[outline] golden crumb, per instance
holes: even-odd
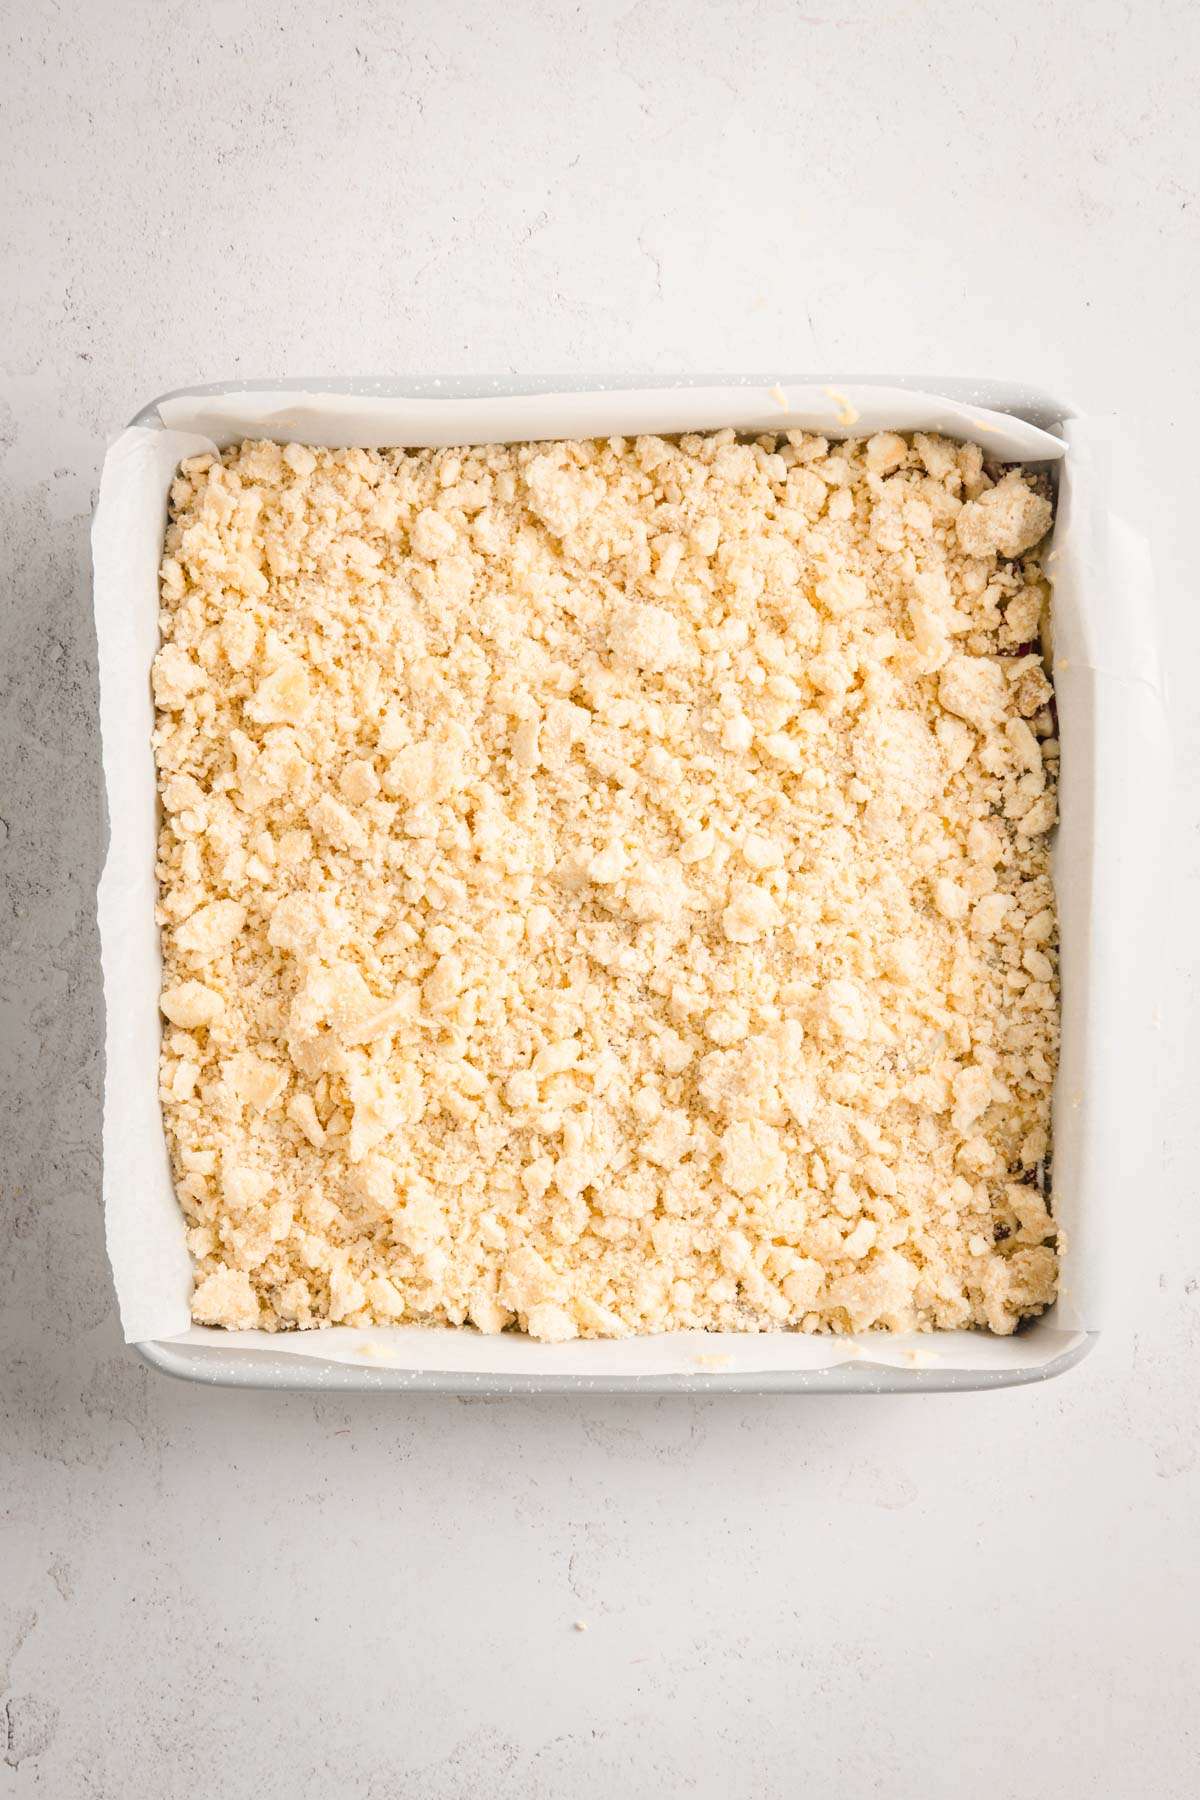
[[[842,426],[848,428],[858,422],[860,415],[857,409],[846,395],[840,390],[832,386],[826,386],[824,390],[837,406],[837,421]]]
[[[546,1341],[683,1330],[1012,1328],[1054,1297],[1056,1233],[1043,1192],[1058,1025],[1056,917],[1048,860],[1059,750],[1038,639],[1049,595],[1037,554],[1052,508],[1033,476],[987,465],[979,446],[888,432],[835,444],[796,430],[744,442],[730,432],[377,454],[252,443],[184,463],[172,490],[154,678],[162,817],[158,871],[164,956],[162,1098],[176,1184],[198,1273],[192,1315],[202,1323],[267,1330],[411,1322],[521,1329]]]

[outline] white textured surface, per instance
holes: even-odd
[[[1130,1243],[1120,1315],[1092,1358],[1058,1384],[985,1397],[815,1401],[347,1402],[204,1392],[152,1378],[118,1343],[98,1215],[99,1024],[92,894],[102,842],[85,535],[104,438],[147,397],[180,382],[241,375],[480,370],[870,369],[1019,375],[1127,418],[1132,506],[1156,541],[1180,726],[1172,919],[1200,903],[1194,572],[1197,234],[1194,8],[1013,0],[1009,5],[749,4],[362,4],[306,9],[273,0],[70,6],[15,2],[0,9],[5,280],[0,307],[0,1795],[457,1800],[459,1796],[778,1795],[1185,1796],[1197,1786],[1200,1237],[1195,1202],[1196,957],[1177,931],[1167,945],[1158,1040],[1160,1113],[1129,1138]]]

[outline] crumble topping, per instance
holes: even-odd
[[[154,684],[163,818],[158,868],[164,956],[162,1098],[176,1184],[197,1269],[192,1315],[205,1324],[273,1329],[405,1321],[522,1329],[545,1340],[677,1330],[1013,1328],[1053,1299],[1058,1268],[1044,1179],[1058,1026],[1055,904],[1047,865],[1058,756],[1051,690],[1036,645],[1049,594],[1037,551],[1052,509],[1035,475],[989,465],[978,445],[888,431],[835,444],[797,431],[744,440],[718,434],[382,453],[254,443],[184,462],[172,489]]]

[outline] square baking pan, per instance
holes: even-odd
[[[771,374],[589,380],[576,377],[243,381],[177,389],[145,405],[109,451],[94,534],[102,725],[113,840],[99,896],[106,992],[105,1197],[110,1249],[127,1337],[152,1367],[181,1378],[223,1385],[330,1391],[551,1392],[917,1392],[988,1389],[1049,1379],[1083,1359],[1097,1334],[1111,1212],[1116,1049],[1129,974],[1121,956],[1122,920],[1138,899],[1128,859],[1129,799],[1116,765],[1129,759],[1129,701],[1140,701],[1136,735],[1143,763],[1161,743],[1161,705],[1154,644],[1129,594],[1143,592],[1142,548],[1108,504],[1106,434],[1049,393],[1014,383],[889,376],[782,376]],[[147,1012],[150,978],[123,980],[130,940],[153,918],[153,864],[144,870],[130,831],[147,841],[148,667],[156,637],[156,574],[167,505],[160,453],[158,513],[130,500],[127,464],[165,446],[147,435],[167,431],[224,444],[244,435],[337,442],[481,442],[494,433],[461,422],[495,416],[524,421],[511,438],[606,434],[619,430],[695,429],[709,393],[725,408],[709,425],[737,422],[754,431],[803,422],[844,437],[847,405],[864,398],[862,429],[937,428],[936,404],[945,403],[959,436],[990,428],[972,409],[1050,434],[1041,453],[1057,488],[1055,650],[1063,755],[1055,880],[1070,869],[1072,925],[1062,933],[1063,1056],[1055,1102],[1055,1211],[1069,1218],[1062,1290],[1054,1307],[1006,1340],[971,1332],[817,1340],[794,1334],[689,1334],[616,1343],[592,1340],[547,1348],[512,1333],[490,1340],[468,1330],[409,1328],[386,1334],[344,1328],[274,1339],[186,1326],[177,1308],[188,1265],[176,1207],[177,1246],[152,1242],[172,1230],[161,1200],[169,1177],[156,1098],[110,1078],[158,1038],[157,991]],[[412,437],[348,429],[333,407],[352,419],[359,408],[412,407],[414,416],[448,420]],[[139,764],[136,804],[125,803],[126,763]],[[170,1331],[150,1290],[171,1288]],[[1117,889],[1124,901],[1099,916],[1096,898]],[[102,603],[117,580],[125,612]],[[781,393],[798,409],[794,417],[778,411]],[[685,425],[670,421],[691,406]]]

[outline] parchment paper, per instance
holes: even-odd
[[[413,1369],[496,1373],[601,1375],[822,1369],[851,1360],[898,1368],[1033,1369],[1061,1354],[1101,1322],[1117,1187],[1114,1135],[1137,1102],[1136,1075],[1120,1061],[1122,1009],[1130,997],[1122,941],[1138,928],[1143,895],[1128,836],[1131,820],[1144,816],[1147,768],[1160,765],[1165,741],[1147,554],[1141,540],[1114,514],[1109,476],[1111,431],[1104,421],[1070,418],[1058,436],[1003,413],[897,387],[721,387],[416,401],[341,393],[236,393],[163,401],[160,426],[131,428],[112,442],[105,461],[93,537],[103,756],[112,837],[97,899],[107,1013],[103,1176],[107,1241],[127,1341],[165,1340]],[[872,1333],[853,1338],[692,1333],[623,1341],[543,1345],[523,1337],[415,1327],[293,1334],[227,1333],[190,1325],[191,1267],[169,1170],[158,1099],[160,947],[153,915],[157,817],[149,669],[157,644],[157,580],[171,479],[182,458],[250,436],[332,445],[432,445],[723,427],[757,431],[804,427],[837,437],[885,428],[934,430],[980,441],[997,459],[1062,463],[1061,492],[1054,544],[1056,681],[1063,746],[1062,815],[1055,857],[1063,942],[1063,1053],[1055,1104],[1055,1207],[1068,1244],[1059,1302],[1014,1338],[962,1332],[906,1336]]]

